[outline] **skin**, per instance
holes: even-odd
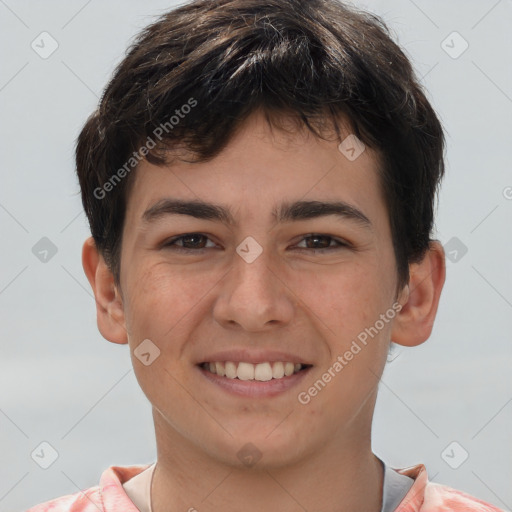
[[[200,511],[321,511],[362,510],[379,512],[381,506],[383,470],[371,449],[371,426],[379,380],[385,365],[390,340],[407,347],[423,343],[431,332],[446,274],[443,246],[433,241],[422,262],[410,265],[410,283],[396,294],[397,275],[388,217],[377,174],[378,159],[369,147],[352,163],[338,149],[338,141],[321,141],[306,131],[289,134],[270,130],[260,113],[254,113],[221,154],[208,163],[190,164],[180,162],[161,168],[142,161],[137,170],[136,183],[128,200],[121,255],[121,287],[116,287],[111,273],[90,237],[83,245],[83,267],[96,297],[98,328],[107,341],[129,345],[136,378],[153,407],[158,459],[152,484],[153,512],[196,509]],[[236,347],[286,350],[314,365],[301,385],[271,398],[242,398],[225,393],[199,374],[195,364],[208,352]],[[370,228],[352,220],[331,216],[276,224],[269,212],[284,200],[340,200],[360,210],[371,222]],[[145,226],[141,213],[164,197],[210,201],[230,207],[238,224],[234,226],[182,215],[167,216]],[[371,326],[398,301],[403,309],[306,405],[298,402],[296,395],[312,386],[364,329]],[[170,237],[194,232],[208,236],[186,246],[207,248],[185,255],[162,245]],[[144,339],[149,339],[161,350],[160,356],[147,367],[132,353]],[[264,250],[250,265],[236,253],[236,247],[250,235]],[[256,447],[262,458],[249,468],[236,455],[249,442]],[[314,241],[305,237],[313,233],[351,242],[349,247],[315,253],[313,249],[337,246],[330,238]]]

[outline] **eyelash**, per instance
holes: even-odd
[[[301,240],[301,242],[309,238],[327,238],[339,245],[336,246],[317,249],[299,248],[298,251],[319,252],[323,252],[337,250],[350,247],[350,244],[337,239],[331,236],[317,233],[313,233],[304,236]],[[186,248],[175,245],[176,241],[193,236],[198,236],[207,238],[209,240],[208,236],[200,233],[188,233],[173,238],[166,242],[161,246],[164,248],[169,248],[174,251],[186,253],[199,252],[209,248],[205,247],[194,249]]]

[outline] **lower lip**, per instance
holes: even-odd
[[[290,389],[298,384],[309,372],[312,367],[309,367],[291,375],[278,379],[274,379],[267,381],[259,381],[251,380],[245,381],[237,378],[232,379],[214,374],[203,368],[196,366],[202,375],[211,382],[217,385],[228,392],[240,396],[256,398],[263,397],[269,397],[276,396]]]

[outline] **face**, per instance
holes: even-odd
[[[306,131],[292,135],[270,129],[260,114],[254,114],[221,154],[208,163],[194,164],[178,162],[164,168],[141,162],[128,200],[121,256],[121,288],[125,322],[135,373],[141,388],[153,406],[157,432],[164,432],[168,439],[178,439],[205,455],[229,464],[240,464],[245,452],[262,455],[261,462],[269,467],[291,463],[314,453],[335,449],[337,443],[357,442],[358,437],[369,433],[378,381],[384,367],[396,305],[397,275],[387,212],[378,178],[376,157],[368,148],[352,162],[338,148],[339,142],[323,142]],[[149,353],[144,364],[133,353],[145,339],[144,351]],[[177,204],[194,201],[196,207]],[[199,202],[215,206],[197,206]]]

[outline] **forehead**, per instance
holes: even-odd
[[[175,157],[168,166],[155,166],[143,160],[135,170],[134,182],[128,201],[128,213],[131,222],[142,223],[155,215],[159,203],[170,197],[190,201],[231,204],[235,207],[209,212],[210,216],[224,217],[224,220],[236,221],[235,216],[252,211],[254,215],[261,215],[263,206],[273,220],[290,217],[292,201],[296,207],[298,201],[342,200],[356,208],[362,196],[381,200],[377,155],[366,146],[356,159],[350,160],[340,148],[340,141],[350,140],[351,135],[346,124],[339,124],[343,135],[337,139],[333,137],[326,141],[317,137],[307,129],[293,130],[294,123],[283,117],[283,125],[290,131],[283,131],[268,124],[262,113],[255,113],[242,125],[222,151],[215,157],[207,162],[189,163]]]

